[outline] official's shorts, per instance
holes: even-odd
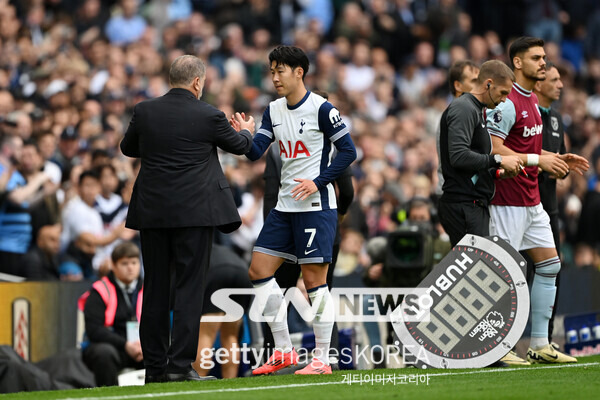
[[[534,206],[490,206],[490,235],[496,235],[508,242],[511,246],[520,251],[535,248],[555,248],[555,245],[549,217],[541,204]]]
[[[330,263],[332,259],[332,251],[337,223],[337,209],[307,212],[283,212],[273,209],[267,217],[255,244],[254,251],[284,258],[292,262],[300,264],[307,264]]]

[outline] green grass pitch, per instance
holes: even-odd
[[[0,395],[0,400],[10,399],[37,400],[79,399],[94,400],[163,399],[258,399],[263,400],[278,399],[306,400],[359,399],[409,399],[413,400],[468,399],[544,399],[600,399],[600,356],[580,357],[578,364],[562,365],[538,365],[526,367],[492,368],[456,370],[442,370],[438,369],[420,370],[412,368],[361,371],[336,371],[331,376],[297,376],[291,375],[267,376],[205,382],[191,382],[157,384],[135,387],[117,387],[44,392],[34,392]],[[422,382],[428,375],[428,384]],[[421,383],[414,383],[420,377]],[[350,376],[352,383],[347,383]],[[377,382],[371,383],[372,377]]]

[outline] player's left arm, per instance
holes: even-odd
[[[349,130],[342,120],[338,110],[333,107],[330,102],[324,102],[319,109],[318,116],[319,128],[334,145],[336,147],[338,154],[328,167],[314,180],[296,178],[293,180],[299,183],[292,191],[292,197],[296,200],[304,200],[317,191],[335,180],[356,158],[356,150],[349,133]]]

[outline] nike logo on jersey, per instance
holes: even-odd
[[[274,128],[283,124],[281,123],[277,124],[273,124],[272,127]]]
[[[310,254],[318,249],[312,249],[314,250],[307,251],[305,250],[304,254],[306,255]]]

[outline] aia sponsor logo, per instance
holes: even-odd
[[[528,137],[537,135],[542,134],[543,125],[539,124],[529,128],[525,125],[523,132],[523,137]]]
[[[294,159],[303,154],[307,157],[310,157],[310,154],[306,146],[302,141],[298,141],[293,143],[288,140],[287,144],[280,140],[279,141],[280,157],[284,158],[292,158]]]

